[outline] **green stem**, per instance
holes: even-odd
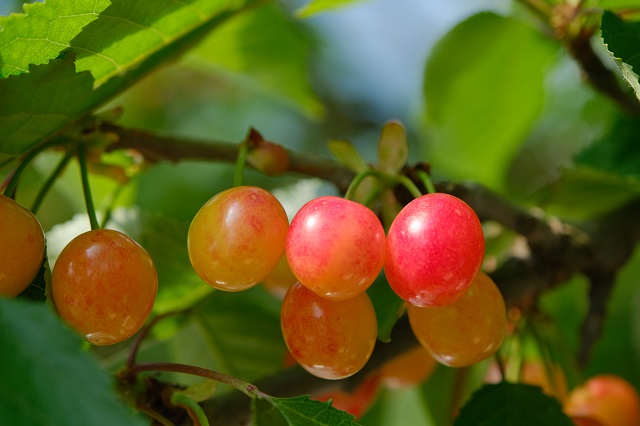
[[[366,177],[371,176],[379,177],[380,173],[372,168],[367,168],[356,175],[351,182],[345,194],[344,198],[352,201],[359,186],[363,181]]]
[[[95,207],[93,201],[90,189],[87,166],[86,152],[84,146],[80,145],[78,148],[78,158],[81,172],[81,176],[83,188],[84,195],[86,204],[87,211],[92,231],[100,228],[96,215]]]
[[[418,198],[422,196],[423,195],[418,188],[413,182],[413,181],[406,176],[404,175],[400,175],[395,177],[396,181],[400,184],[404,186],[412,195],[414,198]]]
[[[241,142],[238,148],[238,152],[234,171],[233,184],[234,188],[242,185],[244,168],[246,163],[246,159],[248,154],[248,144],[245,142]]]
[[[65,169],[69,162],[73,156],[73,151],[69,149],[60,161],[56,168],[49,177],[43,185],[38,194],[32,205],[31,210],[35,215],[40,207],[44,199],[51,188],[57,179]]]
[[[19,182],[21,176],[23,172],[35,157],[42,152],[47,149],[54,146],[58,145],[62,143],[60,139],[55,139],[41,145],[28,153],[24,158],[16,169],[4,192],[5,196],[13,198],[14,192]]]
[[[186,408],[195,426],[209,426],[209,422],[204,411],[198,402],[179,391],[172,393],[170,401],[172,404]]]
[[[175,363],[161,362],[151,362],[147,363],[140,363],[127,368],[123,372],[121,377],[129,380],[140,373],[147,371],[163,371],[193,375],[217,381],[233,387],[251,398],[264,395],[254,385],[223,373],[204,368],[194,366]]]
[[[436,193],[435,185],[434,185],[433,181],[429,175],[424,171],[420,169],[417,173],[417,174],[424,186],[428,194],[431,194]]]

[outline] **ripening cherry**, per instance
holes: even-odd
[[[283,255],[272,271],[266,276],[262,282],[263,286],[273,295],[282,300],[288,289],[298,281],[291,269],[287,260],[286,255]]]
[[[500,346],[504,338],[506,327],[506,311],[504,299],[494,282],[484,272],[479,272],[466,292],[457,301],[442,307],[419,307],[408,304],[408,313],[411,327],[415,335],[422,345],[427,348],[437,361],[445,365],[453,367],[461,367],[470,365],[485,359],[494,354]]]
[[[320,296],[336,300],[344,300],[357,296],[366,290],[378,276],[384,263],[385,241],[384,229],[378,217],[369,209],[363,205],[347,199],[331,196],[325,196],[310,201],[301,208],[292,220],[287,238],[286,253],[291,269],[300,282]]]
[[[289,289],[283,301],[281,311],[281,326],[284,339],[291,354],[300,365],[315,376],[326,379],[339,379],[351,376],[360,370],[371,356],[377,337],[377,321],[373,306],[366,292],[345,301],[330,300],[317,295],[298,282]]]
[[[0,194],[0,296],[15,297],[27,288],[32,282],[41,268],[44,260],[45,248],[45,240],[43,231],[39,222],[33,214],[12,199]]]
[[[148,253],[134,240],[118,231],[106,229],[99,229],[83,233],[67,244],[60,254],[53,268],[51,284],[53,298],[60,317],[88,341],[95,345],[108,345],[120,342],[130,337],[141,328],[151,312],[157,292],[158,279],[155,267]]]
[[[344,411],[352,415],[357,419],[361,418],[374,403],[378,394],[380,387],[380,374],[374,374],[368,376],[351,391],[345,390],[337,390],[328,392],[318,395],[312,395],[313,399],[325,402],[331,400],[331,405],[338,410]]]
[[[483,260],[485,245],[481,222],[473,210],[459,198],[443,193],[426,194],[413,200],[403,208],[394,220],[388,232],[385,266],[385,274],[391,287],[402,299],[415,306],[443,306],[453,302],[468,288],[479,269]]]
[[[215,288],[227,291],[241,291],[254,286],[263,280],[274,268],[284,253],[288,224],[288,218],[280,202],[269,192],[259,187],[241,186],[229,189],[219,193],[206,202],[193,219],[188,232],[188,250],[191,263],[195,271],[206,283]]]
[[[564,411],[571,417],[588,417],[596,420],[604,426],[640,426],[640,397],[634,387],[626,380],[618,376],[605,374],[592,377],[582,385],[577,387],[571,391],[564,405]]]
[[[419,345],[385,363],[381,368],[379,373],[383,384],[388,388],[393,389],[401,389],[417,385],[425,381],[430,376],[437,366],[437,362],[425,347]]]

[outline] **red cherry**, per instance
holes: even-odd
[[[426,307],[444,306],[453,302],[468,288],[480,268],[484,255],[485,244],[481,223],[474,211],[463,201],[451,195],[442,193],[435,193],[422,196],[412,201],[403,208],[394,220],[388,233],[385,266],[385,274],[391,287],[402,299],[415,306]]]

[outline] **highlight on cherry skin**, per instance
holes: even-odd
[[[388,232],[386,256],[384,271],[390,286],[400,298],[415,306],[428,307],[444,306],[453,302],[468,288],[481,266],[484,257],[485,243],[481,222],[476,214],[465,202],[454,196],[442,192],[424,195],[411,201],[401,210],[392,223]]]
[[[377,337],[377,319],[369,296],[364,292],[346,301],[331,300],[317,295],[298,282],[289,289],[283,301],[281,311],[281,325],[283,337],[290,352],[298,364],[315,376],[326,379],[340,379],[348,377],[359,371],[369,359],[373,351]]]
[[[301,283],[320,296],[336,300],[344,300],[357,296],[366,290],[378,276],[383,267],[385,250],[385,235],[383,227],[377,216],[367,207],[353,201],[333,196],[323,196],[310,201],[299,210],[291,222],[286,244],[286,255],[292,271]]]
[[[60,254],[53,268],[51,284],[53,298],[60,317],[88,341],[95,345],[111,345],[125,340],[137,332],[145,322],[151,312],[157,292],[158,279],[155,267],[148,253],[135,241],[121,232],[107,229],[98,229],[81,234],[68,243]]]
[[[494,282],[484,272],[479,272],[466,292],[456,301],[446,306],[440,307],[419,307],[408,304],[408,314],[411,327],[416,337],[423,346],[427,348],[438,362],[451,367],[459,367],[468,366],[483,360],[494,354],[500,346],[504,338],[506,327],[506,311],[504,299]]]
[[[188,233],[188,250],[191,263],[197,274],[208,284],[217,289],[227,291],[241,291],[254,286],[262,281],[274,268],[283,255],[289,223],[284,209],[278,200],[269,192],[259,187],[241,186],[222,191],[206,202],[193,218]]]
[[[0,194],[0,296],[9,297],[15,297],[25,290],[33,281],[43,264],[45,252],[45,239],[43,230],[37,218],[28,210],[9,197]]]

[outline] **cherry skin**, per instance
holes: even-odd
[[[317,396],[312,395],[313,399],[325,402],[331,399],[332,401],[331,405],[338,410],[344,411],[352,415],[357,419],[361,418],[374,403],[378,394],[380,387],[380,374],[374,374],[367,377],[352,391],[338,390],[327,392]]]
[[[357,296],[366,290],[378,276],[384,263],[385,241],[384,229],[378,217],[368,208],[358,203],[340,197],[326,196],[310,201],[301,208],[292,220],[286,244],[286,253],[291,269],[300,282],[320,296],[336,300],[344,300]]]
[[[620,377],[613,375],[598,375],[592,377],[583,384],[572,390],[564,404],[564,410],[569,416],[578,417],[587,417],[597,420],[604,426],[640,426],[640,397],[634,387],[628,382]]]
[[[453,302],[468,288],[479,269],[483,260],[485,247],[484,237],[480,220],[472,209],[459,198],[443,193],[426,194],[413,200],[403,208],[394,220],[388,232],[385,266],[385,274],[392,289],[404,300],[413,305],[422,307],[443,306]]]
[[[53,298],[60,317],[88,341],[95,345],[108,345],[120,342],[130,337],[141,328],[152,310],[157,291],[158,279],[155,267],[148,253],[131,238],[115,230],[101,229],[83,233],[72,240],[61,252],[53,268],[51,282]]]
[[[33,214],[12,199],[0,194],[0,296],[15,297],[27,288],[32,282],[41,268],[44,260],[45,248],[45,240],[43,231],[39,222]]]
[[[191,263],[197,274],[209,285],[220,290],[231,291],[241,291],[254,286],[263,280],[274,268],[284,253],[288,224],[287,215],[279,201],[269,192],[259,187],[241,186],[226,190],[211,198],[198,212],[193,219],[188,232],[188,250]]]
[[[289,289],[283,301],[281,311],[281,324],[284,340],[291,354],[300,365],[315,376],[326,379],[339,379],[351,376],[360,370],[371,356],[377,337],[377,321],[374,309],[367,293],[362,293],[352,299],[344,301],[330,300],[317,295],[298,282]]]
[[[479,272],[466,292],[456,301],[446,306],[440,307],[419,307],[412,305],[408,305],[408,315],[413,332],[422,345],[427,348],[436,360],[445,365],[453,367],[459,367],[468,366],[485,359],[494,354],[500,346],[504,338],[506,327],[506,311],[504,299],[493,281],[484,272]]]

